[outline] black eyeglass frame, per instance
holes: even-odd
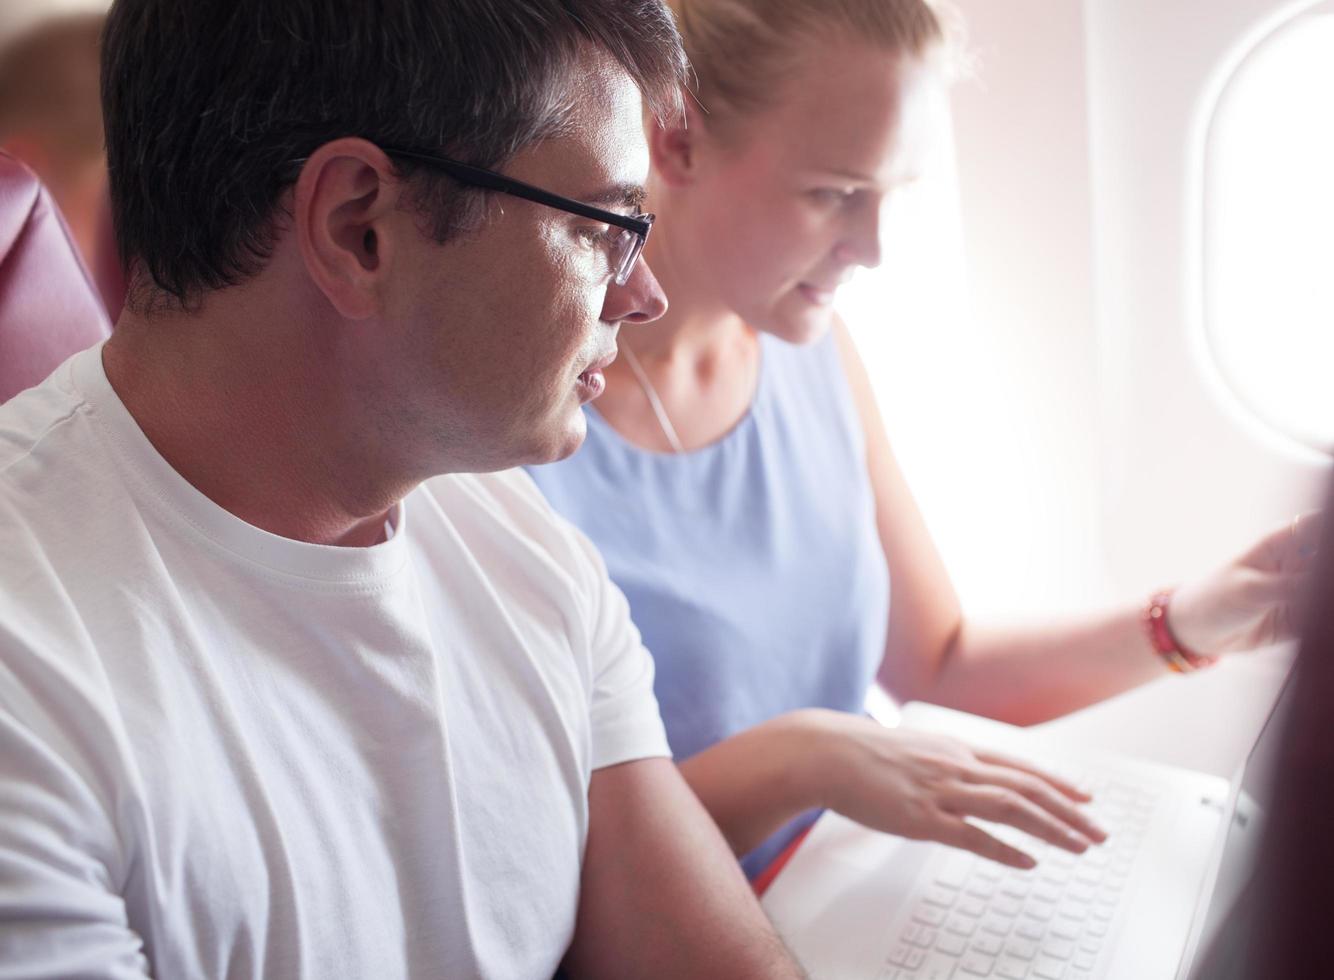
[[[635,236],[634,243],[621,259],[613,277],[617,286],[625,284],[645,244],[656,216],[650,212],[630,216],[607,210],[572,199],[486,169],[477,167],[444,157],[393,147],[380,147],[387,155],[417,161],[440,169],[461,183],[514,196],[626,230]]]

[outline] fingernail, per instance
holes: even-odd
[[[1027,870],[1031,870],[1037,866],[1037,860],[1030,855],[1025,853],[1020,855],[1021,859],[1021,867]]]
[[[1081,834],[1075,833],[1068,833],[1067,838],[1068,842],[1080,853],[1084,852],[1091,845],[1091,841]]]

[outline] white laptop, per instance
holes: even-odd
[[[823,815],[761,899],[782,937],[815,980],[1184,980],[1251,875],[1262,813],[1257,801],[1268,800],[1289,682],[1233,780],[1126,758],[1079,751],[1032,732],[931,705],[906,705],[901,725],[940,732],[1038,762],[1093,791],[1092,814],[1111,835],[1106,843],[1076,857],[1007,827],[983,826],[1038,858],[1037,868],[1020,872],[942,845],[878,834],[830,812]]]

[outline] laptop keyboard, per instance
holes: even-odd
[[[1051,770],[1090,790],[1095,798],[1087,810],[1109,833],[1109,840],[1077,856],[1004,826],[983,825],[995,836],[1035,856],[1039,865],[1029,872],[1012,869],[963,851],[942,851],[925,868],[908,907],[912,910],[877,980],[1093,980],[1100,976],[1111,934],[1139,846],[1154,814],[1158,796],[1154,789],[1086,773],[1072,773],[1054,765]]]

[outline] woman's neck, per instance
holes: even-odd
[[[668,311],[659,319],[647,324],[623,323],[619,335],[644,363],[653,362],[660,366],[687,367],[716,360],[724,350],[735,346],[738,336],[750,332],[745,324],[720,298],[704,287],[688,260],[682,261],[669,232],[649,240],[644,256],[667,296],[669,303]]]
[[[625,354],[608,368],[608,389],[596,404],[600,414],[627,439],[641,447],[666,452],[676,449],[651,405],[655,398],[670,420],[670,428],[688,450],[714,442],[730,431],[747,412],[755,390],[759,353],[755,332],[716,296],[701,287],[701,276],[675,260],[670,236],[650,240],[647,260],[668,296],[670,305],[664,317],[649,324],[621,324],[620,343],[641,369],[636,373]]]

